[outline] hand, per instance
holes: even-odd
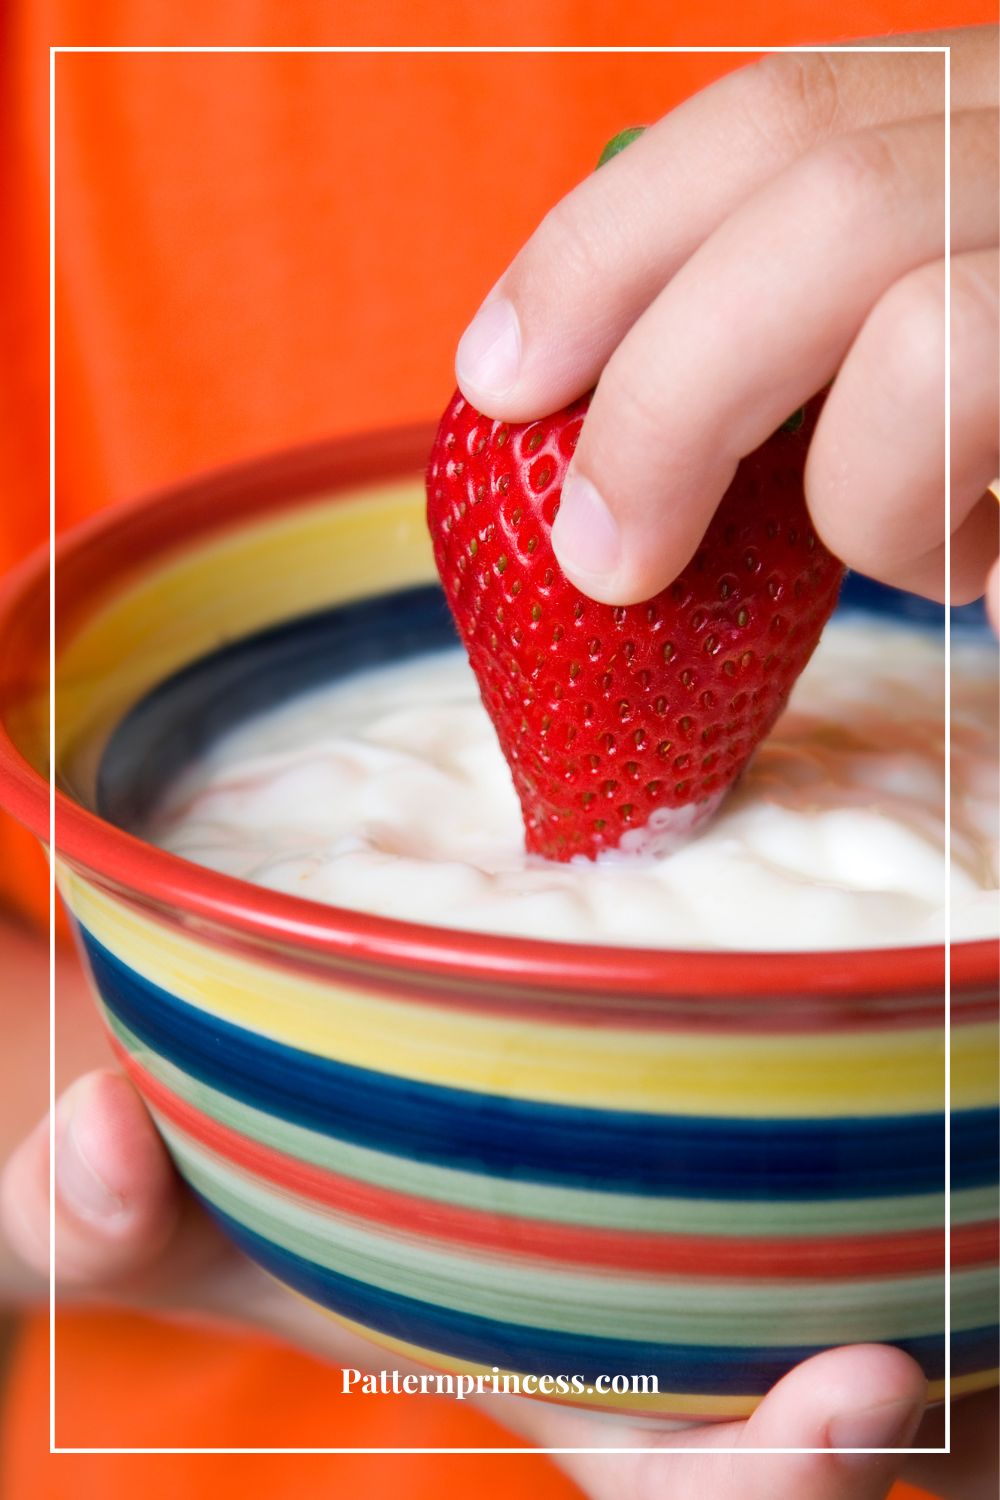
[[[664,588],[690,559],[741,457],[759,445],[805,398],[834,381],[811,447],[805,486],[816,529],[835,554],[872,577],[940,599],[944,592],[944,60],[941,54],[774,54],[717,82],[667,115],[554,207],[499,281],[460,343],[455,369],[464,396],[492,417],[523,421],[547,414],[596,385],[552,535],[562,568],[584,593],[613,605],[637,602]],[[997,502],[983,491],[997,476],[997,32],[981,28],[890,41],[952,46],[951,252],[952,586],[955,603],[978,597],[997,552]]]
[[[888,1455],[769,1455],[751,1450],[770,1447],[939,1446],[940,1416],[932,1414],[921,1427],[925,1382],[916,1364],[897,1350],[875,1345],[829,1351],[801,1365],[776,1386],[748,1421],[667,1434],[529,1400],[496,1395],[476,1398],[489,1415],[530,1442],[546,1447],[630,1447],[634,1455],[565,1455],[557,1459],[591,1500],[615,1500],[624,1494],[650,1500],[758,1500],[882,1500],[904,1461]],[[108,1070],[84,1075],[60,1098],[55,1112],[57,1273],[65,1296],[113,1298],[175,1317],[254,1325],[340,1365],[380,1369],[386,1356],[285,1292],[229,1245],[180,1184],[146,1108],[128,1080]],[[13,1247],[41,1274],[48,1270],[49,1126],[46,1120],[12,1153],[0,1184],[0,1212]],[[988,1421],[992,1392],[956,1409],[955,1461],[911,1460],[907,1470],[956,1500],[992,1495]],[[746,1456],[688,1454],[691,1446],[741,1447]],[[420,1368],[397,1360],[401,1372]]]

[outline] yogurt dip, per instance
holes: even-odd
[[[508,772],[463,653],[457,649],[354,675],[286,702],[227,733],[172,785],[143,834],[155,844],[212,869],[312,900],[455,928],[567,941],[678,949],[812,950],[930,944],[946,936],[944,643],[934,634],[848,617],[829,626],[780,721],[712,822],[677,852],[650,858],[618,854],[560,865],[525,856],[520,812]],[[953,940],[992,937],[998,932],[997,657],[988,643],[954,642],[952,695],[950,924]]]

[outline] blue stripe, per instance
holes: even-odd
[[[381,1334],[471,1362],[529,1373],[578,1373],[590,1380],[600,1374],[655,1373],[661,1390],[726,1395],[760,1395],[791,1368],[830,1345],[791,1345],[771,1348],[678,1344],[612,1339],[513,1324],[455,1310],[381,1289],[319,1266],[263,1238],[201,1198],[224,1230],[247,1254],[282,1281],[326,1307]],[[957,1376],[995,1367],[997,1328],[986,1327],[952,1334],[952,1373]],[[940,1379],[944,1372],[944,1334],[891,1341],[919,1362],[928,1379]]]
[[[835,1199],[941,1191],[943,1184],[943,1119],[934,1115],[816,1120],[741,1120],[659,1115],[547,1104],[416,1082],[332,1061],[255,1034],[183,1002],[141,976],[83,931],[83,940],[98,989],[110,1011],[154,1051],[194,1077],[235,1098],[282,1119],[360,1145],[414,1159],[511,1178],[633,1193],[719,1199]],[[952,1180],[956,1188],[988,1184],[996,1179],[996,1113],[983,1109],[954,1115]]]

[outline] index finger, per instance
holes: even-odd
[[[937,51],[879,52],[820,51],[773,54],[712,84],[653,125],[623,153],[583,181],[550,212],[490,294],[460,342],[456,363],[457,380],[468,401],[491,416],[519,422],[556,410],[591,387],[622,337],[680,266],[737,205],[806,150],[831,136],[943,110],[945,57]],[[957,108],[989,103],[992,61],[987,27],[956,34],[893,39],[893,46],[952,46],[953,98]]]

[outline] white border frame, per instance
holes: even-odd
[[[55,1260],[49,1261],[49,1455],[66,1454],[503,1454],[659,1454],[684,1456],[690,1454],[890,1454],[951,1455],[952,1186],[951,1071],[952,973],[951,903],[951,436],[951,114],[952,46],[550,46],[48,46],[49,130],[49,767],[55,764],[55,572],[52,545],[55,535],[55,59],[63,52],[138,52],[294,54],[298,52],[431,52],[435,54],[462,52],[588,52],[592,54],[719,52],[726,55],[768,52],[937,52],[945,58],[945,844],[945,1404],[945,1442],[941,1448],[692,1448],[511,1448],[58,1448],[55,1438]],[[55,861],[49,860],[49,1119],[55,1114]],[[55,1132],[49,1134],[49,1245],[55,1245]],[[49,849],[55,854],[55,784],[49,777]]]

